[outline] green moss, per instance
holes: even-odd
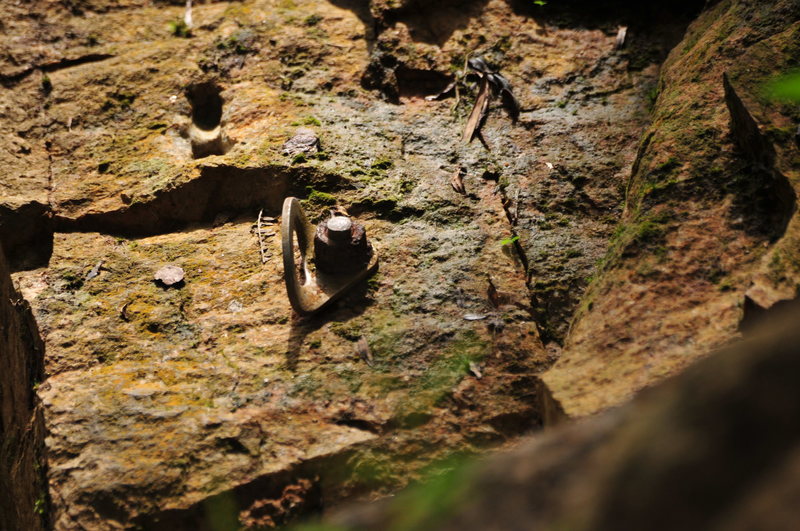
[[[343,322],[335,322],[330,325],[331,331],[338,336],[351,341],[357,341],[362,336],[361,332],[361,328],[353,323]]]
[[[123,91],[118,91],[109,95],[109,96],[103,104],[101,108],[103,112],[126,110],[131,107],[136,98],[136,94]]]
[[[168,28],[171,35],[181,38],[187,38],[191,37],[191,30],[183,19],[182,19],[172,21],[168,24]]]
[[[309,115],[299,120],[291,123],[292,126],[299,126],[303,125],[310,126],[318,126],[318,127],[322,125],[319,119],[311,115]]]
[[[303,24],[306,26],[311,27],[315,26],[324,19],[323,18],[323,17],[317,14],[311,14],[304,19]]]
[[[249,29],[243,29],[233,33],[229,36],[224,38],[220,38],[215,41],[215,48],[220,51],[241,55],[245,55],[254,52],[253,45],[255,39],[255,35],[253,31]]]
[[[408,531],[424,529],[438,529],[446,517],[466,503],[469,489],[476,471],[475,466],[460,456],[453,456],[435,465],[438,471],[428,474],[425,482],[407,491],[393,503],[391,514],[395,515],[390,528],[396,531]]]
[[[46,74],[42,76],[41,81],[41,87],[42,91],[46,94],[48,94],[52,91],[53,87],[51,79]]]
[[[384,158],[378,158],[371,164],[371,168],[377,170],[386,170],[392,167],[394,163],[390,159]]]
[[[337,200],[334,196],[328,193],[323,192],[308,188],[308,197],[306,201],[308,205],[315,206],[330,206],[336,204]]]

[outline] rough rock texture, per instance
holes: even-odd
[[[192,28],[182,28],[183,2],[67,0],[9,6],[0,43],[2,194],[0,198],[0,240],[10,246],[20,288],[31,302],[47,346],[40,396],[47,433],[51,519],[56,529],[161,528],[279,525],[345,497],[382,495],[418,477],[422,468],[454,452],[473,453],[506,443],[542,423],[538,396],[553,396],[569,415],[592,407],[567,405],[565,392],[583,391],[580,353],[626,337],[620,327],[594,330],[621,309],[642,316],[642,343],[657,341],[645,331],[662,313],[625,309],[629,283],[603,298],[630,256],[606,260],[606,273],[589,296],[609,305],[573,327],[569,355],[548,382],[550,395],[540,389],[538,376],[556,360],[572,314],[615,229],[659,74],[659,64],[701,3],[687,1],[663,7],[595,6],[580,1],[542,7],[527,1],[420,2],[273,0],[195,3]],[[259,212],[274,218],[286,196],[300,196],[313,222],[321,221],[334,206],[359,219],[382,258],[378,275],[319,318],[301,320],[292,315],[284,292],[277,234],[263,233],[267,259],[263,264],[254,227]],[[523,109],[516,124],[493,102],[480,139],[466,145],[459,140],[477,89],[463,69],[468,56],[481,56],[508,79]],[[701,39],[683,56],[674,51],[661,91],[654,135],[688,131],[678,112],[692,107],[705,77],[692,98],[675,90],[676,61],[720,65],[698,57],[708,42]],[[617,401],[673,367],[622,364],[595,373],[619,382],[621,392],[596,389]],[[628,190],[628,219],[640,224],[656,193],[641,186],[643,172],[657,164],[643,148]],[[741,78],[731,71],[729,106],[760,123]],[[733,260],[753,260],[769,236],[747,233],[728,247]],[[322,152],[284,154],[283,146],[301,126],[318,136]],[[153,272],[168,262],[186,271],[181,289],[165,289],[152,281]],[[761,172],[753,192],[781,190],[763,176],[790,175],[776,147],[775,168]],[[686,205],[686,213],[727,212],[728,205]],[[626,48],[614,49],[619,24],[630,25]],[[698,25],[721,18],[730,2],[721,2]],[[462,171],[464,194],[451,189],[450,177]],[[672,269],[697,257],[676,251]],[[728,119],[724,107],[712,119],[721,129]],[[715,226],[686,214],[701,229],[714,232]],[[365,341],[372,355],[371,365],[359,356]],[[662,336],[670,356],[673,335]],[[686,338],[697,325],[685,321]],[[457,91],[439,95],[453,81]],[[756,134],[745,125],[741,139]]]
[[[15,289],[12,283],[5,257],[0,249],[0,493],[0,530],[36,530],[44,528],[46,521],[43,517],[46,512],[48,501],[45,473],[44,446],[44,426],[42,412],[35,395],[35,388],[43,377],[43,346],[29,305]]]
[[[657,388],[648,390],[627,406],[537,435],[513,451],[481,462],[455,466],[426,485],[413,488],[388,502],[345,509],[330,517],[324,529],[343,531],[397,529],[477,530],[490,529],[515,530],[533,529],[607,530],[741,529],[794,530],[800,517],[796,502],[800,477],[800,428],[796,421],[800,412],[800,390],[795,382],[800,369],[800,331],[796,325],[800,309],[796,304],[792,311],[745,342],[719,352]]]
[[[678,371],[738,336],[740,326],[760,310],[796,296],[800,267],[795,197],[800,181],[800,152],[791,135],[800,120],[796,106],[768,100],[764,94],[764,83],[792,67],[800,51],[800,5],[796,1],[752,2],[730,0],[717,3],[694,22],[683,41],[672,51],[662,71],[652,124],[644,137],[628,188],[625,217],[573,324],[560,361],[543,376],[551,416],[584,416],[623,402],[640,389]]]

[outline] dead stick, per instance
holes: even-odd
[[[261,261],[263,265],[267,260],[261,228],[261,222],[263,210],[262,208],[259,212],[257,222],[257,232],[260,250]]]

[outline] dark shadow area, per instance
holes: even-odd
[[[14,209],[0,205],[0,243],[6,251],[11,272],[33,269],[47,265],[53,249],[53,221],[50,206],[36,202],[31,202]]]
[[[296,468],[262,476],[242,485],[237,486],[182,509],[170,509],[139,517],[134,521],[137,529],[157,531],[168,529],[191,529],[197,531],[238,531],[245,526],[249,529],[269,529],[289,523],[301,516],[318,513],[322,510],[322,493],[319,480],[311,470],[312,461]]]
[[[363,23],[365,34],[364,36],[368,46],[368,49],[371,53],[375,38],[379,32],[370,8],[370,0],[327,0],[332,4],[340,8],[352,11],[359,19]]]
[[[331,307],[312,316],[302,317],[293,312],[291,324],[290,336],[287,342],[286,359],[287,370],[296,371],[301,352],[304,345],[306,336],[330,322],[344,322],[362,315],[374,302],[369,295],[369,288],[366,279],[345,295]],[[353,342],[353,357],[357,357],[355,342]]]
[[[594,0],[550,0],[542,6],[528,0],[505,0],[517,14],[533,18],[543,24],[561,27],[579,27],[589,29],[615,30],[618,25],[622,24],[634,29],[664,25],[670,21],[679,20],[692,21],[706,5],[706,0],[678,0],[669,3],[651,2],[639,2],[635,0],[612,0],[601,2]]]
[[[800,299],[795,299],[778,301],[769,308],[764,308],[748,296],[745,296],[743,306],[743,315],[739,325],[739,330],[747,337],[757,330],[761,327],[769,326],[770,322],[783,315],[790,313],[796,315],[800,315]]]
[[[404,65],[399,65],[395,71],[397,82],[399,97],[403,98],[422,98],[426,96],[436,95],[442,92],[454,79],[452,75],[445,74],[434,70],[427,70],[410,68]]]
[[[48,520],[50,502],[47,485],[47,461],[45,455],[45,429],[43,413],[36,394],[36,388],[44,379],[44,344],[29,304],[14,288],[2,247],[0,247],[0,403],[0,494],[0,529],[36,530],[50,528]]]
[[[186,90],[186,96],[190,103],[192,112],[192,121],[194,125],[203,130],[208,131],[212,130],[220,125],[222,114],[223,101],[221,95],[221,88],[217,85],[210,82],[191,85]]]
[[[231,166],[215,166],[202,168],[200,177],[188,182],[155,193],[153,197],[115,211],[86,215],[76,219],[55,217],[55,228],[56,232],[98,232],[129,237],[138,237],[166,233],[181,229],[191,223],[212,222],[219,213],[233,213],[257,210],[263,207],[266,215],[275,216],[279,215],[284,197],[291,195],[305,197],[308,186],[318,191],[332,192],[343,184],[343,179],[337,174],[319,172],[316,168],[298,166],[292,167],[275,165],[262,168],[239,168]]]
[[[742,229],[752,234],[765,236],[774,241],[783,235],[796,209],[796,195],[790,181],[775,167],[776,153],[772,144],[761,132],[758,125],[726,75],[722,75],[725,94],[725,99],[730,115],[730,132],[737,149],[739,158],[747,163],[735,175],[731,184],[736,195],[731,215],[741,221],[736,222]]]
[[[386,10],[383,14],[382,24],[386,27],[390,27],[400,21],[407,26],[413,40],[441,46],[448,41],[455,31],[466,28],[472,19],[480,15],[489,0],[441,0],[437,1],[423,0],[404,0],[401,6]]]
[[[606,2],[587,0],[548,1],[545,5],[538,5],[528,0],[506,0],[517,14],[533,18],[544,27],[598,29],[608,34],[615,34],[620,26],[628,27],[625,43],[619,53],[628,58],[630,70],[639,70],[653,63],[662,63],[672,48],[682,39],[688,24],[698,16],[705,6],[706,0],[679,0],[670,3],[652,2],[638,2],[631,0],[613,0]]]

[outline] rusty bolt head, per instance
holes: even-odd
[[[315,263],[321,271],[334,274],[350,272],[355,268],[364,267],[369,261],[372,254],[372,249],[367,240],[364,226],[345,216],[335,216],[318,225],[314,240],[315,244]]]
[[[327,221],[326,225],[328,236],[331,240],[338,242],[345,242],[350,239],[353,223],[348,217],[342,216],[336,216],[331,218]]]

